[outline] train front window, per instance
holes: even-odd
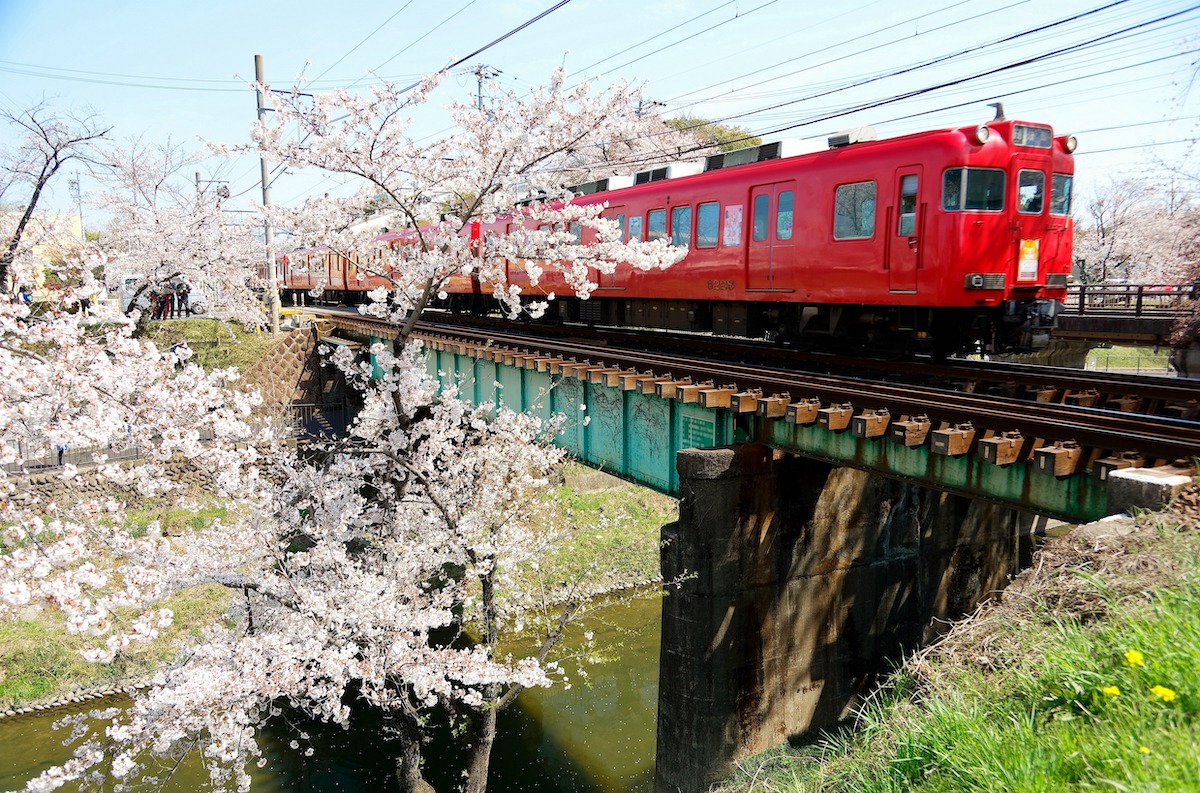
[[[676,246],[690,246],[691,221],[691,206],[680,206],[672,208],[671,219],[671,245]]]
[[[837,186],[835,197],[834,238],[838,240],[855,239],[865,239],[873,236],[876,195],[876,182],[870,181]]]
[[[647,219],[647,233],[646,237],[647,241],[657,240],[666,236],[666,209],[656,209],[649,211]]]
[[[1035,170],[1021,170],[1018,175],[1018,206],[1019,212],[1027,214],[1040,214],[1044,206],[1045,182],[1045,173]]]
[[[952,168],[943,173],[942,209],[948,211],[1002,211],[1004,207],[1005,191],[1005,174],[1003,170],[972,168]]]
[[[778,195],[777,205],[776,238],[781,241],[791,240],[793,230],[793,216],[794,196],[792,191],[781,191]]]
[[[697,209],[696,246],[700,248],[715,248],[717,244],[720,208],[718,202],[701,203]]]
[[[1070,215],[1071,207],[1073,176],[1064,174],[1052,174],[1051,186],[1050,213],[1056,215]]]

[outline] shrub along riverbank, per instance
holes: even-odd
[[[1048,543],[998,599],[958,625],[939,643],[909,658],[850,724],[841,729],[814,734],[743,762],[715,791],[898,793],[985,790],[1034,793],[1051,790],[1198,791],[1200,784],[1200,491],[1196,486],[1171,511],[1100,522]]]

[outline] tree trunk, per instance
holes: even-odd
[[[498,708],[494,705],[498,690],[494,687],[489,687],[484,696],[490,701],[486,708],[480,715],[480,721],[467,772],[467,782],[464,789],[465,793],[484,793],[487,788],[491,754],[497,730],[497,718]]]
[[[397,776],[402,793],[436,793],[435,789],[423,778],[422,771],[423,762],[419,729],[412,725],[406,716],[400,715],[396,721],[401,752],[397,764]]]

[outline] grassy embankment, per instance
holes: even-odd
[[[847,728],[810,736],[747,760],[716,791],[851,791],[855,793],[973,791],[1024,793],[1064,790],[1152,791],[1200,791],[1200,491],[1197,487],[1178,510],[1095,525],[1049,543],[999,599],[953,629],[940,643],[910,658]]]
[[[1162,348],[1157,350],[1147,347],[1114,346],[1105,348],[1095,348],[1089,352],[1086,364],[1087,370],[1157,374],[1166,374],[1172,372],[1168,364],[1169,350]]]
[[[69,691],[107,688],[142,676],[173,657],[175,646],[195,628],[220,616],[228,606],[228,593],[215,587],[194,589],[179,594],[169,603],[176,613],[175,624],[154,643],[137,647],[111,666],[89,664],[78,654],[84,642],[64,632],[60,616],[49,612],[30,612],[21,620],[0,622],[0,711],[54,699]],[[573,580],[594,568],[604,568],[610,586],[634,586],[653,580],[658,575],[659,527],[675,518],[675,501],[650,491],[568,465],[564,482],[546,495],[543,513],[547,525],[605,526],[604,531],[581,531],[543,566],[562,580]],[[159,323],[155,340],[161,348],[185,339],[191,342],[197,358],[203,366],[248,368],[275,342],[263,334],[249,334],[206,319]],[[172,536],[200,530],[225,513],[219,504],[193,512],[165,504],[146,503],[130,510],[133,531],[155,520]]]

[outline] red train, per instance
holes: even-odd
[[[607,203],[604,215],[618,221],[626,238],[649,239],[666,236],[689,249],[686,258],[665,271],[644,272],[623,264],[611,275],[596,275],[597,289],[587,301],[574,297],[559,280],[543,277],[534,292],[555,292],[554,319],[633,327],[666,328],[775,339],[802,346],[887,353],[1030,350],[1044,345],[1067,287],[1072,261],[1072,194],[1074,137],[1056,135],[1048,125],[1000,119],[976,126],[930,131],[884,140],[859,140],[852,133],[829,139],[829,149],[790,156],[785,142],[710,157],[686,176],[675,166],[594,183],[577,203]],[[309,251],[305,268],[284,268],[281,283],[293,302],[303,301],[302,292],[323,281],[327,297],[348,303],[383,280],[359,274],[354,262]],[[466,277],[452,279],[444,305],[450,309],[483,312],[495,306],[488,289]],[[520,261],[507,264],[510,282],[528,285]],[[472,234],[504,233],[504,218],[494,228],[472,229]]]

